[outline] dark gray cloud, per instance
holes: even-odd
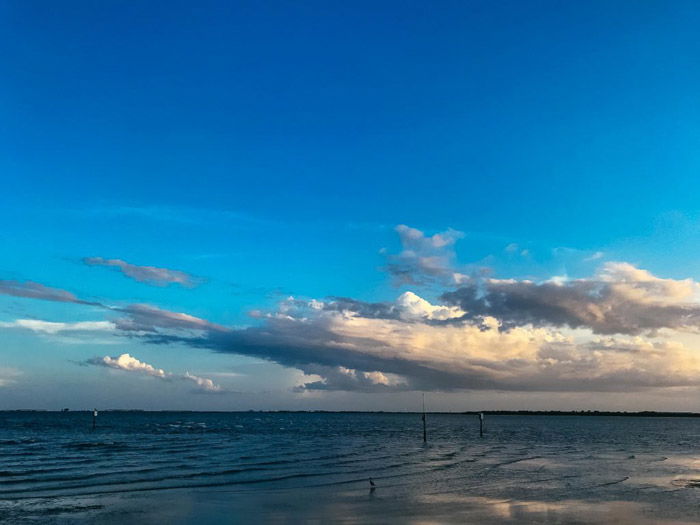
[[[82,260],[86,265],[93,266],[103,266],[116,268],[123,274],[128,277],[139,282],[156,286],[165,286],[171,284],[179,284],[186,287],[193,287],[199,284],[199,280],[192,276],[182,271],[150,266],[141,266],[132,264],[120,259],[107,259],[100,257],[87,257]]]
[[[402,251],[397,254],[388,254],[386,269],[394,278],[398,285],[407,284],[417,285],[433,283],[442,283],[453,284],[463,282],[467,277],[454,268],[455,251],[453,246],[457,240],[463,237],[463,233],[452,229],[429,236],[420,230],[403,225],[398,225],[395,229],[399,236],[402,246]]]
[[[700,304],[696,302],[697,286],[693,281],[661,279],[625,263],[608,263],[594,278],[565,281],[536,282],[508,280],[502,281],[492,280],[470,283],[455,291],[444,293],[440,300],[459,307],[466,312],[465,317],[470,319],[482,316],[494,316],[506,326],[519,326],[526,325],[580,328],[588,328],[597,334],[637,334],[653,332],[662,328],[697,330],[700,326]]]
[[[87,301],[80,299],[72,293],[61,289],[49,287],[39,283],[31,281],[0,280],[0,294],[59,302],[72,303],[88,305],[101,305],[98,303]]]
[[[21,297],[50,301],[94,306],[122,315],[113,321],[117,329],[123,331],[147,331],[154,332],[159,329],[202,330],[220,331],[226,329],[221,326],[188,314],[161,309],[147,304],[134,304],[123,306],[111,306],[103,303],[83,300],[71,292],[61,289],[49,287],[39,283],[28,281],[0,280],[0,294]],[[23,320],[25,327],[37,330],[49,331],[50,327],[71,326],[71,323],[53,323],[36,320]],[[94,323],[72,323],[72,325],[87,326]]]
[[[323,302],[323,308],[328,311],[349,312],[367,318],[396,319],[400,319],[400,312],[394,303],[386,302],[367,302],[345,297],[329,297],[327,302]]]
[[[227,330],[223,327],[200,318],[184,313],[169,311],[145,304],[134,304],[123,307],[115,307],[110,309],[125,315],[113,321],[119,330],[138,332],[156,332],[160,329],[187,330],[207,330],[215,332]]]

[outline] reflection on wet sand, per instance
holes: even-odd
[[[505,523],[610,524],[649,525],[654,524],[677,525],[698,522],[690,517],[660,515],[651,504],[624,500],[596,501],[573,499],[550,501],[504,499],[454,494],[440,494],[420,496],[413,499],[404,499],[394,494],[381,495],[379,490],[365,493],[360,491],[331,492],[327,491],[315,492],[292,490],[233,493],[221,490],[209,491],[168,491],[149,495],[115,496],[102,496],[98,498],[81,498],[71,504],[80,517],[95,523],[114,524],[132,521],[147,523],[195,523],[199,524],[230,523],[408,523],[418,525],[431,525],[439,523],[471,523],[490,524]],[[72,518],[67,502],[54,502],[54,511],[68,521]],[[47,508],[37,509],[37,516],[46,514]]]
[[[594,502],[579,500],[566,500],[553,502],[526,500],[507,500],[479,497],[448,495],[437,495],[427,499],[430,503],[455,507],[463,509],[462,514],[466,521],[486,523],[543,523],[547,522],[560,523],[628,523],[632,524],[661,523],[658,518],[652,519],[648,518],[649,506],[637,502],[623,501]],[[680,523],[675,521],[663,523]]]

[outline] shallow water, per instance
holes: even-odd
[[[438,414],[428,416],[429,442],[424,446],[419,414],[240,413],[150,413],[102,412],[93,431],[91,412],[47,413],[0,412],[0,519],[59,522],[87,518],[96,521],[119,521],[134,513],[143,520],[180,522],[311,521],[518,522],[586,523],[625,522],[700,522],[700,419],[578,416],[488,416],[485,437],[480,439],[475,416]],[[378,488],[370,493],[368,478],[373,477]],[[147,502],[162,501],[155,510]]]

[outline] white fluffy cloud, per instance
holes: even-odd
[[[193,375],[188,372],[184,374],[174,374],[141,361],[127,353],[113,357],[107,356],[100,358],[96,357],[87,361],[88,364],[102,366],[127,372],[137,373],[168,381],[178,380],[192,383],[196,386],[198,390],[206,392],[223,392],[222,388],[209,379]]]
[[[131,372],[139,372],[151,376],[161,378],[165,378],[169,375],[164,370],[156,368],[131,356],[127,353],[125,353],[115,357],[106,356],[102,358],[96,358],[91,360],[91,364],[99,364],[108,367]]]
[[[459,318],[465,315],[464,311],[457,307],[451,306],[434,305],[412,292],[408,291],[400,295],[396,302],[400,317],[406,320],[445,320]]]
[[[193,382],[197,387],[205,391],[210,392],[218,392],[222,391],[222,388],[214,383],[211,379],[206,378],[190,374],[189,372],[185,372],[183,375],[179,376],[184,380]]]

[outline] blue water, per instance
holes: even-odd
[[[101,412],[97,419],[97,428],[93,431],[91,412],[0,412],[0,500],[15,503],[31,499],[131,493],[179,488],[226,487],[236,493],[333,487],[344,490],[367,490],[369,476],[384,491],[399,499],[453,494],[524,501],[555,502],[575,498],[586,501],[637,501],[665,511],[671,500],[692,508],[674,511],[686,520],[694,520],[700,492],[700,418],[675,418],[544,416],[488,416],[485,436],[480,439],[478,419],[470,415],[428,415],[428,445],[423,444],[420,416],[416,414]]]

